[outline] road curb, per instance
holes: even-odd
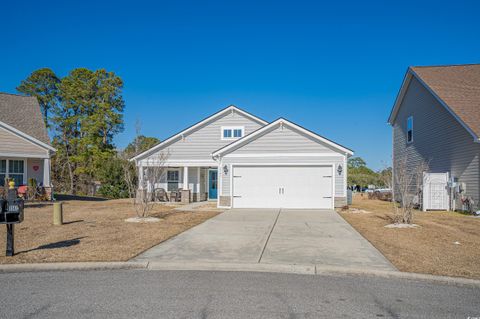
[[[455,285],[464,285],[480,287],[480,280],[457,277],[442,276],[425,274],[385,270],[373,270],[357,269],[338,267],[330,267],[322,265],[315,265],[316,275],[336,275],[343,276],[347,275],[358,276],[367,276],[387,278],[400,279],[434,282]]]
[[[213,271],[228,271],[251,272],[259,272],[282,273],[294,274],[315,275],[315,265],[266,264],[258,263],[199,263],[163,262],[149,262],[147,269],[150,270],[190,270]]]
[[[148,265],[148,262],[66,262],[64,263],[45,263],[23,264],[12,264],[0,265],[0,273],[8,273],[31,272],[63,271],[71,271],[75,270],[79,271],[86,270],[110,270],[147,269]]]
[[[104,270],[149,270],[153,271],[160,270],[210,271],[254,272],[295,274],[304,275],[309,275],[358,276],[367,276],[387,278],[434,282],[452,285],[473,286],[480,287],[480,280],[455,277],[440,276],[425,274],[411,273],[388,270],[371,270],[308,264],[277,264],[255,263],[219,263],[197,262],[192,263],[186,262],[158,262],[137,261],[133,262],[74,262],[56,263],[12,264],[0,265],[0,274],[5,273],[39,272],[60,271],[81,271]]]
[[[251,272],[285,273],[289,274],[312,275],[357,276],[367,276],[387,278],[435,282],[454,285],[466,285],[480,287],[480,280],[423,274],[402,272],[394,270],[369,270],[309,264],[273,264],[251,263],[213,263],[159,262],[148,262],[147,270],[177,270],[194,271],[228,271]]]

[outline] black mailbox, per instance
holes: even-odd
[[[7,201],[0,198],[1,211],[0,216],[0,224],[14,224],[23,222],[24,218],[24,201],[21,199],[15,199]]]

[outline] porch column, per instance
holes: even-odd
[[[142,165],[140,164],[138,167],[138,187],[139,189],[143,189],[144,177],[144,169]]]
[[[183,189],[185,190],[189,189],[188,176],[188,166],[184,166],[183,175]]]
[[[181,202],[184,203],[190,203],[190,198],[191,192],[189,188],[188,177],[188,166],[184,166],[183,175],[183,187],[181,197]]]
[[[50,158],[46,158],[44,159],[43,172],[43,185],[46,187],[51,187],[50,175],[51,169],[51,163]]]

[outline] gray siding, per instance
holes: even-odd
[[[334,153],[339,152],[333,149],[328,145],[320,143],[310,137],[287,126],[278,126],[278,127],[266,133],[262,136],[246,144],[240,146],[235,151],[236,154],[246,154],[269,153],[284,153],[287,149],[288,152],[311,153]]]
[[[235,111],[226,114],[185,135],[183,139],[179,138],[157,152],[158,153],[167,152],[169,161],[182,160],[212,160],[211,153],[232,142],[235,140],[221,140],[221,126],[243,126],[245,129],[244,134],[246,135],[258,129],[263,125]],[[145,160],[148,161],[150,157],[155,157],[155,153]]]
[[[423,160],[428,162],[430,172],[449,172],[452,176],[467,184],[467,195],[473,197],[475,203],[479,203],[480,196],[479,189],[480,178],[479,171],[479,163],[480,145],[474,142],[472,136],[466,130],[435,98],[418,80],[412,78],[393,126],[393,140],[394,146],[393,150],[394,168],[397,162],[406,156],[408,160],[409,169],[414,167]],[[413,143],[407,144],[406,139],[406,124],[408,116],[413,116]]]
[[[23,155],[27,156],[32,155],[38,155],[39,157],[48,158],[48,154],[46,150],[40,146],[36,145],[29,141],[24,138],[12,133],[5,129],[0,127],[0,156],[15,156],[20,157]]]

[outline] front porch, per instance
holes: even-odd
[[[50,199],[52,195],[52,187],[50,177],[51,162],[50,158],[43,157],[18,157],[0,153],[0,187],[4,187],[8,186],[8,181],[13,180],[15,187],[26,191],[25,186],[34,187],[41,187],[46,198]]]
[[[178,166],[169,166],[164,167],[158,179],[153,183],[147,182],[147,189],[154,195],[154,199],[158,200],[155,195],[159,191],[166,193],[165,201],[179,201],[182,203],[186,203],[206,201],[217,201],[218,195],[218,170],[217,166],[192,166],[188,165]],[[138,166],[140,180],[138,185],[143,185],[142,179],[148,172],[148,166]]]

